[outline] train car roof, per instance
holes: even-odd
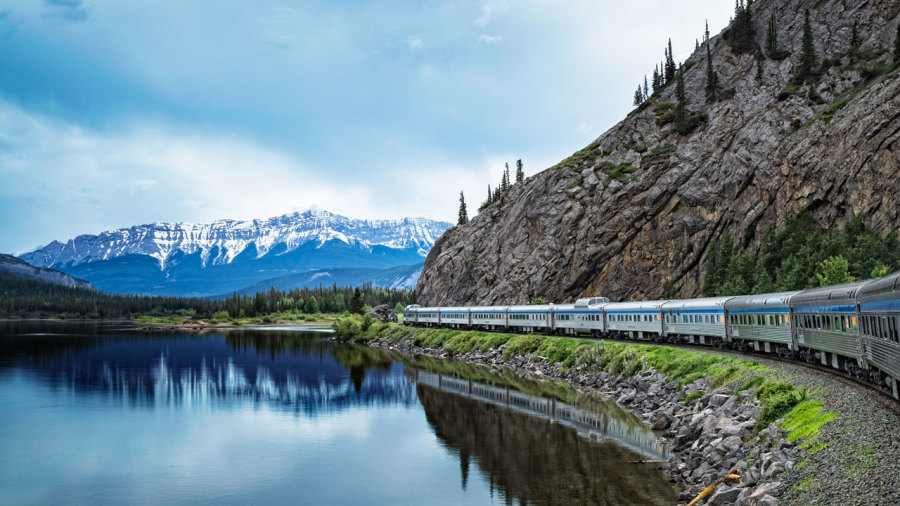
[[[551,305],[522,305],[518,306],[508,306],[509,311],[515,311],[544,312],[549,311],[557,306]]]
[[[420,307],[415,310],[420,311],[430,311],[428,312],[434,311],[438,311],[442,308],[438,307]]]
[[[730,310],[779,307],[788,308],[791,297],[802,292],[800,291],[791,291],[789,292],[783,292],[762,294],[737,296],[726,302],[725,307]]]
[[[695,309],[722,309],[727,301],[734,297],[713,297],[711,298],[704,298],[666,301],[662,306],[662,310]]]
[[[900,298],[900,272],[896,272],[865,285],[858,290],[857,297],[860,302],[872,302]]]
[[[817,288],[807,289],[792,297],[790,301],[790,307],[833,306],[856,305],[856,296],[860,288],[872,282],[872,280],[865,280]]]
[[[505,312],[508,306],[478,306],[469,308],[474,312]]]
[[[470,310],[470,307],[441,307],[439,308],[440,312],[461,312],[465,311],[466,312]]]
[[[576,303],[574,304],[560,304],[552,306],[554,311],[577,311],[581,312],[596,311],[601,311],[606,304],[584,305],[579,305]]]
[[[618,311],[641,310],[659,310],[663,305],[670,301],[662,300],[654,300],[650,301],[639,301],[619,302],[606,304],[603,309],[606,311]]]
[[[582,298],[575,301],[574,306],[580,308],[588,308],[601,307],[606,304],[609,303],[609,299],[605,297],[589,297],[587,298]]]
[[[421,306],[417,304],[413,304],[405,307],[404,310],[416,310],[421,308]]]

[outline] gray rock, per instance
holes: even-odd
[[[375,319],[385,323],[392,322],[397,322],[398,320],[397,316],[394,312],[392,308],[386,305],[379,305],[367,311],[367,314],[371,316]]]
[[[706,503],[710,505],[717,505],[733,504],[744,490],[724,484],[718,486],[713,494]]]

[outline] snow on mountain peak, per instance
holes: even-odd
[[[334,240],[366,248],[381,246],[398,249],[415,248],[423,258],[437,239],[452,224],[419,218],[405,218],[397,220],[357,220],[320,210],[308,210],[262,220],[219,220],[205,224],[185,222],[173,223],[158,222],[105,232],[95,235],[81,235],[64,243],[56,241],[22,256],[24,260],[41,267],[70,266],[115,258],[126,255],[144,255],[156,259],[163,270],[169,258],[178,251],[187,255],[199,252],[203,266],[229,264],[251,246],[255,246],[257,258],[265,256],[278,246],[279,255],[292,251],[304,244],[314,242],[319,246]]]

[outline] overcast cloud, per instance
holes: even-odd
[[[109,0],[0,0],[0,227],[0,251],[20,253],[51,240],[155,221],[209,221],[222,218],[263,218],[302,209],[321,208],[360,218],[426,217],[453,221],[460,189],[465,191],[472,211],[484,197],[487,185],[498,181],[504,162],[522,158],[530,176],[586,145],[629,112],[634,87],[662,56],[662,49],[669,35],[680,58],[690,53],[707,17],[714,33],[725,27],[734,4],[722,0],[622,2],[520,0],[392,2],[268,1],[125,2]]]

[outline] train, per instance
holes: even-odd
[[[661,343],[706,345],[746,352],[770,353],[785,358],[829,367],[861,380],[866,381],[900,399],[900,271],[881,278],[797,291],[727,297],[620,302],[611,302],[605,297],[582,298],[571,304],[515,305],[505,306],[439,307],[407,306],[403,312],[403,325],[505,332],[581,336],[600,338],[642,340]]]

